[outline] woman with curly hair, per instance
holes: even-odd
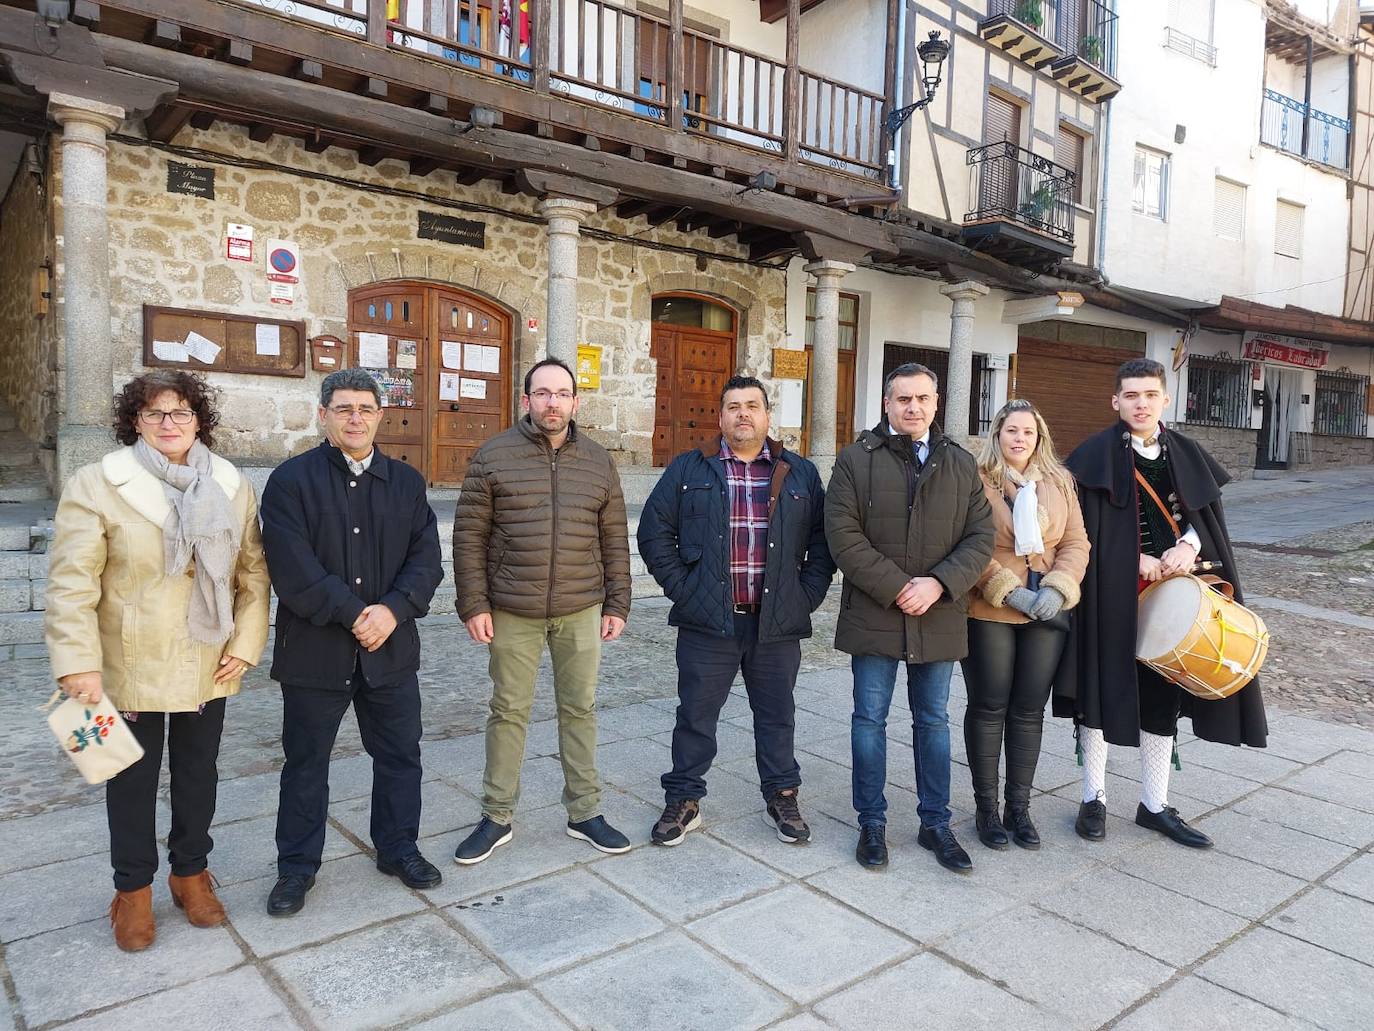
[[[171,896],[195,927],[216,927],[226,916],[213,888],[207,861],[218,784],[217,759],[227,697],[238,692],[243,671],[258,662],[267,637],[269,586],[252,486],[232,464],[210,452],[218,416],[213,389],[189,371],[155,370],[129,381],[115,400],[113,433],[122,447],[78,471],[67,484],[56,511],[45,624],[51,667],[63,692],[81,702],[95,702],[107,694],[145,751],[143,758],[105,784],[115,896],[109,913],[117,945],[128,952],[147,948],[156,937],[150,889],[159,862],[154,814],[166,732],[172,818],[168,841]]]
[[[979,458],[979,469],[996,528],[993,558],[969,597],[969,654],[962,662],[968,696],[964,730],[976,805],[976,827],[980,840],[989,848],[1005,850],[1013,839],[1021,848],[1038,849],[1041,841],[1029,813],[1029,796],[1041,746],[1043,714],[1066,639],[1067,612],[1077,604],[1090,550],[1072,477],[1057,458],[1046,422],[1032,403],[1018,399],[1007,402],[995,417]],[[1006,756],[1005,809],[998,820],[998,768],[1004,741]]]

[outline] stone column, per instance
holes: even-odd
[[[65,372],[64,404],[58,431],[57,454],[58,484],[65,484],[76,469],[108,452],[113,445],[110,428],[113,387],[113,361],[110,307],[107,190],[107,134],[119,126],[125,115],[123,107],[56,92],[49,95],[48,114],[63,127],[61,146],[63,270],[62,278]]]
[[[575,369],[577,354],[577,322],[578,246],[580,227],[586,217],[598,209],[594,202],[558,197],[548,197],[540,202],[539,211],[547,222],[548,278],[545,344],[547,357],[563,360]]]
[[[815,307],[813,327],[812,355],[808,378],[808,392],[810,421],[809,455],[826,483],[833,468],[836,454],[839,329],[839,281],[856,268],[854,264],[833,260],[817,260],[806,265],[803,270],[815,277]]]
[[[943,414],[939,420],[947,435],[961,443],[967,441],[970,410],[974,310],[977,299],[988,294],[990,288],[983,283],[969,280],[940,287],[940,293],[952,298],[951,327],[947,383],[943,385]]]

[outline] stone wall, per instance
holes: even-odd
[[[1257,430],[1191,424],[1180,426],[1183,433],[1204,446],[1208,451],[1231,475],[1234,480],[1245,480],[1253,477],[1256,458]]]
[[[1309,439],[1310,460],[1301,464],[1300,468],[1311,469],[1321,469],[1374,464],[1374,438],[1334,436],[1310,434]]]
[[[44,317],[34,314],[34,273],[53,256],[53,235],[51,229],[49,191],[57,189],[55,177],[41,180],[21,166],[0,209],[0,396],[15,414],[20,431],[50,451],[55,445],[58,382],[54,346],[57,316],[55,300]]]
[[[138,144],[112,144],[109,169],[112,321],[116,338],[115,381],[140,372],[144,303],[305,320],[309,335],[328,333],[346,338],[348,290],[375,282],[412,278],[452,285],[493,300],[512,314],[517,373],[543,354],[543,336],[526,328],[531,317],[546,325],[546,253],[544,224],[531,197],[505,195],[494,181],[459,187],[450,171],[415,178],[399,160],[363,166],[353,152],[337,148],[310,155],[296,139],[277,136],[263,145],[250,140],[244,128],[219,125],[205,132],[184,128],[174,145],[199,149],[201,154],[181,155]],[[737,261],[748,251],[732,242],[617,218],[612,208],[588,218],[579,250],[579,339],[604,346],[601,391],[584,395],[580,422],[624,461],[649,463],[654,419],[655,365],[650,356],[649,298],[660,289],[691,289],[723,299],[740,311],[739,367],[766,370],[769,348],[780,345],[785,333],[785,273]],[[255,464],[272,464],[314,443],[313,401],[321,374],[311,372],[304,380],[229,374],[211,376],[234,400],[225,406],[220,448],[229,457]],[[292,241],[301,251],[301,279],[292,308],[270,304],[260,250],[271,238]],[[487,233],[483,249],[417,239],[417,211],[424,209],[484,221]],[[210,200],[166,192],[168,159],[216,167],[215,199]],[[230,222],[252,225],[257,252],[253,263],[225,260],[225,226]],[[660,249],[654,245],[675,245],[718,254],[720,258]],[[445,210],[443,200],[479,206],[477,210]],[[609,233],[611,238],[592,238],[586,231]],[[273,167],[247,167],[244,160]]]

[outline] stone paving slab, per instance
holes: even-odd
[[[1116,861],[1114,868],[1121,872],[1250,920],[1258,919],[1305,888],[1305,881],[1217,851],[1183,849],[1167,841],[1159,841]]]
[[[1344,893],[1374,902],[1374,855],[1365,852],[1327,880],[1327,885]]]
[[[1121,1031],[1156,1031],[1166,1028],[1170,1031],[1302,1031],[1316,1026],[1265,1006],[1251,999],[1196,977],[1186,977],[1175,983],[1129,1015],[1116,1026]]]
[[[1374,904],[1326,889],[1318,887],[1270,917],[1265,922],[1268,927],[1374,967]]]
[[[1212,813],[1197,823],[1197,827],[1213,837],[1217,850],[1305,880],[1315,880],[1333,869],[1352,855],[1355,849],[1351,846],[1305,833],[1232,810],[1227,809]]]
[[[572,1027],[539,997],[528,991],[517,991],[492,996],[481,1001],[467,1005],[412,1026],[411,1031],[551,1031]]]
[[[301,1027],[258,970],[250,966],[242,966],[231,972],[212,976],[190,984],[156,993],[106,1012],[63,1025],[64,1031],[146,1031],[150,1028],[161,1027],[183,1031],[224,1031],[229,1026],[235,1031],[285,1031]]]

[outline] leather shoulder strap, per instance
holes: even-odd
[[[1181,536],[1180,528],[1169,509],[1162,501],[1157,493],[1138,469],[1135,469],[1135,477],[1139,484],[1158,507],[1168,523],[1175,537]]]

